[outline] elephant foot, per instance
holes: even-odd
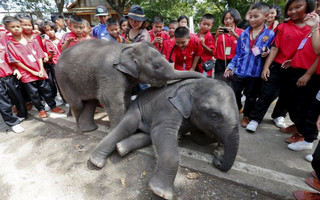
[[[127,155],[130,151],[130,149],[126,148],[126,146],[122,143],[124,142],[120,142],[116,144],[116,149],[119,155],[123,157],[123,156]]]
[[[96,123],[90,123],[92,124],[88,124],[82,125],[84,124],[80,125],[82,124],[78,124],[79,128],[81,132],[90,132],[95,130],[98,129],[98,125],[94,124]]]
[[[153,192],[154,193],[162,198],[167,199],[173,199],[173,183],[171,184],[162,183],[164,182],[158,178],[154,177],[150,180],[149,185],[150,188]]]
[[[107,158],[107,157],[97,153],[98,152],[93,152],[90,157],[90,159],[91,163],[100,168],[101,168],[105,165]]]

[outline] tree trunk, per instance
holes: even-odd
[[[55,0],[55,2],[57,6],[59,14],[59,15],[64,16],[63,10],[64,4],[64,0]]]

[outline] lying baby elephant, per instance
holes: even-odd
[[[106,159],[115,148],[117,143],[118,151],[123,155],[133,149],[150,144],[150,137],[158,156],[155,173],[149,183],[151,190],[156,194],[164,198],[169,199],[173,198],[173,185],[179,164],[178,137],[188,132],[192,134],[201,134],[204,140],[211,139],[217,139],[224,144],[224,154],[218,156],[214,156],[213,163],[217,168],[223,171],[228,171],[232,166],[235,160],[238,150],[239,140],[238,117],[237,105],[232,89],[223,82],[211,79],[188,79],[171,84],[164,88],[151,88],[142,93],[130,106],[124,117],[115,129],[100,142],[92,154],[90,159],[92,163],[101,168],[105,165]],[[133,134],[139,129],[146,134]]]

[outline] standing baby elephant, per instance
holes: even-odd
[[[211,79],[188,79],[171,84],[164,88],[151,88],[143,92],[130,106],[124,117],[115,129],[102,140],[95,149],[90,158],[91,162],[100,168],[104,166],[107,158],[113,150],[117,147],[118,152],[123,155],[134,149],[148,145],[152,142],[158,155],[158,160],[156,166],[155,172],[149,183],[151,190],[156,194],[164,198],[169,199],[173,199],[173,185],[179,164],[178,137],[188,132],[201,138],[205,141],[210,140],[218,141],[225,145],[223,154],[214,154],[213,164],[219,169],[223,171],[228,171],[232,166],[237,155],[239,142],[238,113],[236,101],[232,89],[223,82]],[[140,130],[144,133],[134,134],[136,130]]]
[[[109,43],[103,40],[87,40],[76,45],[64,51],[60,58],[56,68],[56,76],[59,87],[64,97],[70,106],[77,123],[78,128],[83,132],[95,130],[97,126],[94,122],[94,114],[97,101],[103,104],[109,116],[111,128],[114,128],[119,122],[123,116],[130,101],[130,97],[133,89],[139,82],[146,83],[159,87],[165,86],[167,80],[204,77],[200,73],[176,71],[164,58],[157,50],[146,43],[125,44],[113,43]]]

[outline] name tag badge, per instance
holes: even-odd
[[[258,48],[260,47],[254,46],[252,49],[253,54],[256,56],[260,55],[261,53],[260,49]]]
[[[32,62],[36,62],[36,60],[32,54],[30,54],[27,56],[30,61]]]
[[[226,47],[225,51],[225,55],[230,55],[231,53],[231,47]]]
[[[304,38],[301,42],[297,50],[299,50],[303,49],[306,43],[308,38]]]

